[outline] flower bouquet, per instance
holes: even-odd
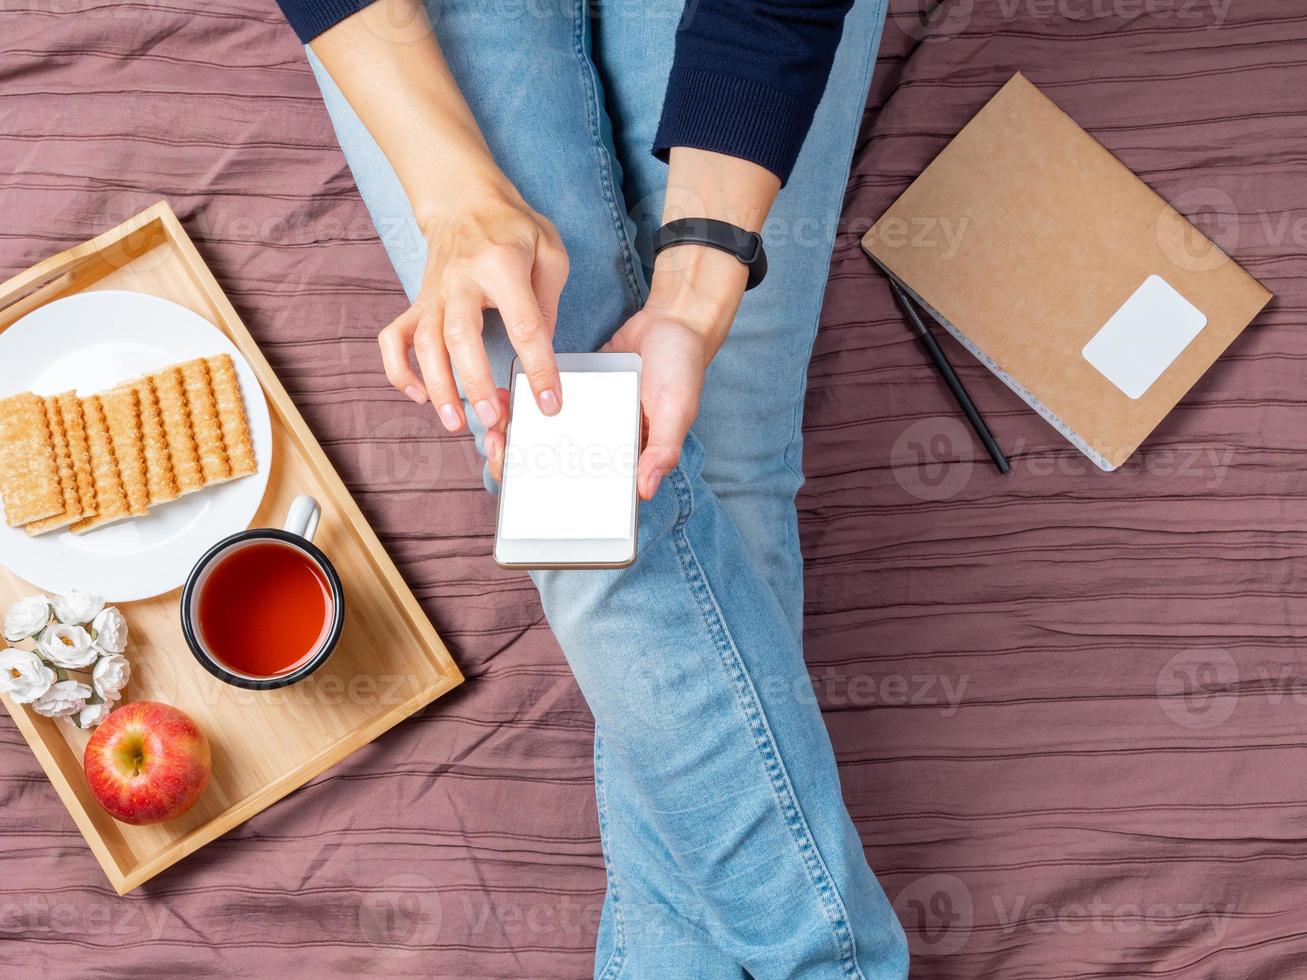
[[[45,717],[62,717],[78,728],[94,728],[106,719],[130,679],[131,665],[125,655],[129,630],[121,612],[98,597],[75,591],[59,597],[36,595],[20,600],[6,612],[3,624],[4,639],[13,645],[0,652],[0,691]]]

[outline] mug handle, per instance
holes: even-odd
[[[321,510],[319,504],[313,497],[306,495],[298,495],[290,506],[284,525],[284,530],[311,542],[320,521]]]

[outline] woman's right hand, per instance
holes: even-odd
[[[418,216],[428,249],[422,285],[413,305],[381,331],[379,339],[387,378],[396,388],[421,405],[430,399],[447,431],[459,432],[467,421],[454,379],[460,380],[467,401],[487,431],[483,446],[493,469],[497,471],[502,461],[504,427],[507,421],[507,395],[496,388],[482,337],[484,310],[497,309],[542,413],[553,416],[561,409],[561,387],[552,344],[560,295],[568,274],[568,258],[554,225],[530,208],[513,188],[501,186],[485,192],[461,195],[458,204]],[[414,349],[421,378],[413,369],[408,355]]]
[[[366,5],[316,37],[310,45],[387,158],[406,193],[428,247],[422,284],[414,304],[381,332],[379,339],[388,381],[419,404],[431,400],[444,426],[455,433],[467,423],[455,379],[487,432],[482,444],[494,472],[500,471],[508,410],[505,391],[496,389],[482,337],[483,311],[497,308],[542,412],[551,416],[561,409],[561,391],[552,343],[559,298],[568,274],[567,256],[556,228],[527,204],[496,163],[438,45],[422,0],[394,0]],[[414,348],[420,376],[410,363],[409,350]]]

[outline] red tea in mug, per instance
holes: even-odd
[[[237,547],[216,561],[202,586],[196,607],[199,639],[218,663],[235,673],[261,678],[288,674],[316,652],[330,628],[334,613],[331,588],[319,565],[306,554],[291,545],[273,541],[258,541]]]

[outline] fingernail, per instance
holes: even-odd
[[[649,490],[648,497],[650,500],[655,496],[661,482],[663,475],[661,471],[655,471]]]
[[[474,408],[476,415],[483,425],[489,427],[494,425],[498,418],[496,410],[491,402],[483,399],[475,403]]]
[[[439,411],[439,415],[443,423],[448,430],[454,431],[461,427],[461,420],[457,408],[451,403],[440,406]]]
[[[404,390],[406,395],[417,404],[423,404],[427,401],[427,396],[421,389],[414,385],[409,385]]]
[[[539,404],[542,411],[546,416],[551,416],[555,415],[559,412],[561,407],[557,393],[552,389],[546,389],[539,394]]]

